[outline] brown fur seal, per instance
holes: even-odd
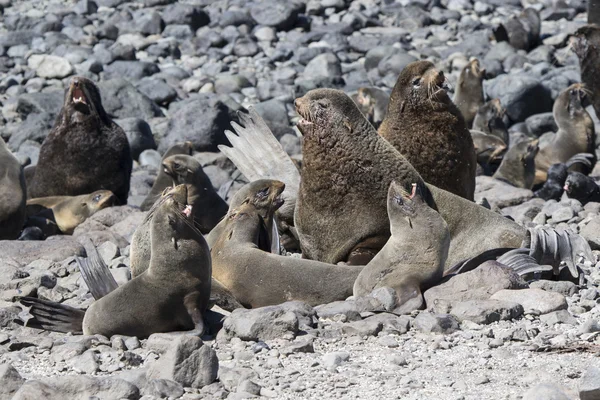
[[[3,139],[0,136],[0,240],[13,240],[18,238],[26,218],[26,210],[25,205],[27,193],[23,168],[15,156],[11,153]]]
[[[174,145],[167,150],[163,156],[156,180],[155,180],[150,192],[144,200],[140,207],[141,211],[148,211],[159,197],[160,198],[163,191],[168,187],[173,186],[173,179],[168,175],[167,175],[162,167],[162,162],[170,156],[178,154],[192,155],[193,149],[193,144],[189,141],[187,142],[179,143]]]
[[[555,101],[553,108],[554,117],[559,129],[550,141],[541,145],[540,150],[535,159],[536,175],[535,184],[542,183],[546,180],[546,175],[550,166],[556,163],[565,163],[574,155],[580,153],[594,153],[596,137],[594,123],[591,117],[585,108],[583,103],[586,97],[586,89],[582,84],[576,83],[561,92]]]
[[[590,100],[598,117],[600,118],[600,76],[598,76],[598,71],[600,67],[600,26],[594,25],[588,25],[578,29],[570,39],[570,44],[579,58],[581,74],[581,79],[586,88],[591,92]]]
[[[205,174],[201,165],[196,159],[190,156],[182,154],[167,157],[162,164],[165,173],[172,178],[174,185],[188,184],[188,204],[192,205],[194,209],[194,219],[200,231],[204,234],[209,233],[219,222],[228,210],[227,204],[216,192],[208,176]]]
[[[464,67],[459,76],[453,101],[461,112],[468,128],[472,127],[474,119],[480,107],[484,104],[483,81],[485,74],[485,69],[480,68],[479,60],[473,59]]]
[[[508,20],[494,29],[494,36],[497,42],[508,41],[514,49],[528,51],[536,47],[539,42],[541,29],[541,19],[538,11],[530,7],[524,10],[518,15],[511,16]]]
[[[31,187],[28,194],[30,198],[54,196],[74,196],[91,193],[97,190],[111,190],[122,205],[127,204],[132,166],[132,159],[127,137],[124,131],[109,118],[102,105],[100,93],[96,85],[86,78],[74,77],[66,91],[64,103],[53,128],[44,141],[40,150],[39,159]]]
[[[365,117],[372,123],[375,128],[379,127],[385,117],[389,102],[390,97],[388,93],[376,87],[361,87],[353,97],[352,97],[355,102]]]
[[[497,169],[501,162],[504,154],[507,150],[507,146],[503,140],[495,136],[484,133],[480,131],[472,130],[470,131],[477,156],[477,163],[483,168],[485,175],[491,175]]]
[[[110,191],[102,190],[87,195],[73,196],[55,196],[31,199],[27,201],[27,216],[47,219],[54,222],[62,234],[72,234],[75,228],[95,213],[100,210],[114,205],[116,201],[114,194]]]
[[[239,208],[230,212],[226,218],[226,225],[211,251],[213,262],[213,277],[223,284],[243,306],[250,308],[279,304],[291,300],[303,301],[313,306],[344,299],[352,294],[352,285],[363,267],[340,266],[269,253],[269,247],[261,247],[259,238],[266,235],[263,219],[253,203],[247,201]]]
[[[493,178],[501,180],[510,184],[516,187],[527,189],[532,189],[534,181],[536,167],[535,158],[538,153],[538,139],[532,139],[528,140],[524,140],[509,148]]]
[[[412,165],[427,182],[469,200],[474,199],[476,169],[477,165],[475,152],[470,133],[466,126],[462,114],[448,96],[444,87],[445,79],[443,73],[436,70],[430,61],[418,61],[410,64],[402,71],[393,90],[386,117],[379,129],[379,134],[394,146]]]
[[[329,89],[317,89],[296,100],[296,108],[302,118],[297,126],[303,134],[303,165],[296,207],[295,221],[304,257],[333,264],[343,261],[366,265],[384,245],[390,236],[389,223],[386,204],[389,185],[393,179],[407,191],[412,183],[423,184],[423,179],[406,159],[387,141],[378,135],[356,107],[350,98],[340,91]],[[498,247],[520,247],[526,231],[515,223],[472,202],[428,184],[429,195],[425,189],[423,196],[431,207],[438,210],[447,223],[451,234],[451,241],[447,265],[451,265],[490,249]]]
[[[450,242],[450,234],[446,223],[437,211],[431,208],[422,197],[423,185],[414,185],[411,194],[392,181],[388,193],[387,206],[390,223],[391,237],[382,249],[363,269],[354,283],[354,296],[367,296],[375,289],[381,287],[392,287],[396,292],[397,298],[396,313],[409,313],[424,306],[422,292],[441,280]]]
[[[499,99],[492,99],[479,108],[473,122],[473,130],[477,130],[486,133],[486,134],[495,136],[503,140],[506,145],[509,145],[509,134],[503,119],[506,110],[503,108]]]

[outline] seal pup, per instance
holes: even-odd
[[[26,218],[26,201],[27,193],[23,168],[16,157],[11,153],[3,139],[0,136],[0,240],[14,240],[18,238]]]
[[[538,45],[541,31],[541,19],[538,11],[533,8],[528,7],[518,15],[514,15],[508,18],[508,20],[501,24],[492,31],[497,42],[505,41],[509,42],[511,46],[518,50],[522,50],[529,51]]]
[[[501,139],[495,136],[480,131],[470,130],[477,156],[477,162],[482,168],[485,175],[492,175],[498,168],[507,149],[506,143]]]
[[[431,208],[422,197],[423,184],[414,185],[410,193],[393,181],[388,191],[387,206],[390,223],[391,237],[382,249],[363,269],[355,281],[353,289],[354,296],[366,296],[378,287],[390,287],[395,290],[398,299],[394,313],[405,314],[424,307],[422,292],[440,281],[442,277],[450,243],[450,234],[446,223],[437,211]]]
[[[201,234],[195,227],[192,220],[190,207],[179,204],[170,196],[160,204],[153,217],[151,239],[154,250],[149,269],[137,277],[107,294],[95,302],[85,311],[38,299],[22,298],[22,304],[32,307],[30,312],[34,317],[29,326],[63,332],[81,332],[86,335],[100,334],[109,337],[117,334],[145,338],[154,333],[193,330],[200,335],[204,330],[203,314],[207,309],[210,291],[211,261],[208,247]]]
[[[532,139],[528,140],[523,140],[510,148],[505,155],[497,171],[494,173],[493,178],[503,181],[519,188],[532,189],[534,182],[536,170],[536,165],[535,158],[539,150],[539,139]]]
[[[213,263],[213,277],[223,284],[244,307],[252,308],[278,304],[293,300],[303,301],[312,306],[345,299],[352,294],[352,285],[363,267],[334,265],[293,257],[281,256],[269,252],[269,245],[261,245],[259,238],[267,236],[262,218],[253,202],[246,202],[226,216],[226,224],[220,236],[213,246],[211,252]]]
[[[192,205],[194,210],[194,219],[200,231],[204,234],[209,233],[218,223],[227,212],[228,208],[227,204],[216,192],[209,178],[204,172],[200,162],[190,156],[182,154],[178,154],[166,158],[162,164],[163,169],[166,174],[171,177],[175,185],[188,184],[188,204]]]
[[[103,108],[99,90],[93,82],[83,77],[73,77],[65,94],[64,104],[57,118],[54,126],[42,144],[37,165],[29,193],[29,198],[56,196],[74,196],[91,193],[97,190],[111,190],[122,205],[127,204],[132,166],[132,159],[126,134],[118,125],[113,122]]]
[[[190,141],[175,144],[168,149],[163,156],[159,170],[155,181],[149,193],[140,206],[141,211],[148,211],[159,197],[160,198],[163,191],[168,187],[173,186],[173,179],[168,175],[167,175],[162,167],[164,160],[170,156],[178,154],[183,154],[191,156],[193,152],[193,145]]]
[[[390,94],[381,89],[374,87],[360,87],[356,93],[352,98],[363,114],[375,128],[379,127],[385,117],[389,102]]]
[[[470,61],[462,70],[459,76],[453,101],[463,115],[467,128],[471,128],[475,117],[480,107],[484,104],[483,83],[486,71],[480,67],[480,61],[475,58]]]
[[[589,202],[600,202],[600,188],[594,180],[590,177],[578,172],[571,172],[566,179],[564,187],[567,197],[579,200],[583,206]]]
[[[582,82],[591,93],[590,99],[597,116],[600,117],[600,78],[598,75],[598,70],[600,66],[600,26],[594,25],[587,25],[578,29],[569,40],[569,44],[573,49],[578,57],[580,65],[581,77]]]
[[[509,146],[509,133],[504,122],[505,109],[503,108],[499,99],[492,99],[479,108],[474,118],[472,130],[477,130],[497,137],[504,141]]]
[[[27,214],[29,218],[39,218],[51,221],[56,224],[61,233],[66,234],[72,234],[75,228],[98,211],[116,204],[116,199],[113,193],[107,190],[101,190],[87,195],[73,196],[55,196],[31,199],[27,200]]]
[[[595,149],[595,143],[596,137],[594,123],[584,106],[584,101],[586,97],[586,89],[582,84],[576,83],[561,92],[554,103],[553,110],[554,117],[559,129],[551,139],[540,146],[540,150],[535,160],[536,166],[536,174],[535,185],[545,182],[548,169],[554,163],[565,163],[574,155],[580,153],[593,153]]]
[[[584,168],[592,169],[592,162],[596,157],[592,154],[584,153],[573,156],[570,160],[565,163],[556,163],[549,167],[547,174],[547,179],[543,186],[538,190],[534,192],[534,197],[538,197],[547,200],[553,199],[558,200],[562,197],[565,182],[569,173],[569,168],[575,164],[582,164]]]
[[[474,200],[475,180],[477,164],[475,151],[472,139],[462,114],[448,96],[445,88],[446,80],[443,73],[434,68],[433,62],[425,61],[417,61],[408,65],[401,73],[392,92],[387,114],[378,131],[380,135],[395,147],[412,165],[426,182],[469,200]]]

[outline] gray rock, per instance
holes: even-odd
[[[249,393],[255,396],[259,396],[261,391],[261,386],[252,381],[248,379],[246,379],[239,383],[237,388],[237,392],[240,393]]]
[[[525,121],[525,122],[530,133],[538,137],[545,133],[550,132],[556,132],[558,129],[552,112],[548,112],[529,116]]]
[[[92,350],[87,350],[81,355],[71,359],[67,360],[68,364],[75,372],[88,374],[92,374],[98,371],[99,365],[97,361],[95,352]]]
[[[381,321],[369,319],[364,320],[351,322],[350,323],[342,324],[341,329],[343,333],[348,335],[365,336],[374,336],[378,334],[383,328],[383,324]]]
[[[143,390],[143,395],[153,396],[157,398],[178,398],[184,395],[184,389],[182,385],[177,382],[165,379],[150,379],[147,383]]]
[[[533,387],[527,391],[523,397],[523,400],[570,400],[569,396],[566,396],[560,387],[552,383],[542,383]]]
[[[585,238],[588,242],[592,250],[600,250],[600,217],[595,217],[580,229],[580,235]]]
[[[580,400],[600,400],[600,368],[595,367],[591,365],[584,374],[581,380],[579,387],[579,392]]]
[[[258,377],[257,373],[251,369],[247,368],[230,368],[222,366],[219,370],[219,380],[228,391],[235,391],[239,384],[247,380],[257,379]]]
[[[81,375],[77,376],[55,376],[38,380],[32,380],[25,382],[15,394],[12,400],[35,400],[39,399],[52,400],[63,400],[69,398],[93,397],[103,399],[129,399],[134,400],[139,398],[139,389],[132,384],[121,379],[109,378],[94,378]]]
[[[189,4],[180,3],[176,3],[165,8],[162,14],[162,18],[166,24],[184,24],[189,26],[194,31],[210,23],[210,19],[207,13],[200,8]]]
[[[48,79],[59,78],[65,78],[73,73],[73,68],[69,61],[62,57],[51,55],[42,55],[34,54],[29,57],[28,62],[28,66],[36,71],[37,76]]]
[[[23,384],[25,380],[11,364],[8,363],[0,365],[0,397],[4,399],[11,399]]]
[[[325,368],[331,369],[335,368],[339,366],[343,363],[348,361],[350,358],[350,354],[345,352],[335,352],[329,353],[323,355],[322,359],[322,363]]]
[[[139,154],[138,161],[141,166],[147,166],[157,170],[160,168],[162,159],[161,155],[158,151],[154,150],[145,150]]]
[[[340,77],[342,74],[341,65],[340,61],[336,55],[332,53],[325,53],[316,56],[307,64],[303,73],[305,77],[309,78],[316,81],[331,79]]]
[[[16,259],[23,263],[29,263],[33,261],[41,259],[58,262],[72,256],[86,256],[85,248],[77,241],[67,236],[55,236],[43,241],[0,241],[0,255]]]
[[[147,375],[148,379],[165,379],[175,381],[186,387],[200,388],[212,383],[216,380],[219,367],[216,352],[210,346],[206,345],[197,337],[186,335],[181,335],[172,342],[165,354],[148,367]]]
[[[34,93],[28,93],[20,95],[17,100],[16,110],[24,120],[30,113],[47,113],[51,119],[54,119],[59,112],[63,105],[64,95],[63,91],[50,91],[52,92]]]
[[[554,311],[540,316],[540,321],[546,324],[551,326],[560,323],[564,324],[577,325],[577,319],[572,316],[567,310],[557,310],[559,311]]]
[[[391,74],[397,77],[407,65],[417,60],[417,58],[407,53],[397,51],[389,54],[380,61],[378,65],[378,70],[381,76],[385,76]]]
[[[152,78],[145,78],[140,81],[136,84],[137,89],[158,104],[164,105],[169,103],[177,98],[177,93],[175,89],[161,79],[156,79]]]
[[[137,61],[118,60],[103,68],[108,79],[122,77],[132,80],[138,80],[144,77],[152,75],[160,71],[157,65],[153,63]]]
[[[294,25],[298,15],[298,6],[292,2],[283,2],[275,0],[267,0],[259,3],[255,3],[250,10],[250,14],[251,16],[257,24],[261,25],[274,27],[280,30],[286,30],[291,29]]]
[[[214,84],[215,88],[215,92],[221,94],[227,94],[240,92],[242,88],[250,87],[251,84],[246,77],[239,75],[235,75],[225,74],[219,76],[216,80]]]
[[[546,291],[555,292],[559,293],[565,296],[571,296],[575,294],[579,290],[577,285],[572,282],[568,281],[558,281],[542,280],[530,282],[529,286],[530,288],[546,290]],[[505,289],[511,289],[510,287]]]
[[[571,207],[561,207],[559,208],[553,212],[551,217],[553,222],[555,223],[566,222],[568,221],[575,216],[575,213]]]
[[[523,189],[515,187],[505,182],[500,181],[489,176],[482,175],[475,178],[477,185],[475,188],[475,202],[481,201],[484,197],[488,200],[492,209],[512,206],[523,203],[533,197],[533,192],[528,189]]]
[[[461,322],[466,320],[480,324],[488,324],[503,320],[512,320],[520,317],[523,313],[523,308],[520,304],[508,301],[484,300],[470,300],[454,303],[450,313]]]
[[[110,80],[103,81],[98,85],[101,91],[103,105],[107,112],[117,118],[130,118],[133,116],[147,121],[155,117],[162,117],[163,113],[155,103],[145,95],[136,89],[133,85],[123,78],[118,78]]]
[[[225,320],[223,324],[224,333],[229,337],[237,337],[243,340],[268,340],[278,338],[290,333],[294,335],[298,332],[298,318],[295,313],[287,310],[283,307],[279,306],[270,306],[253,309],[235,309]]]
[[[522,305],[526,313],[537,310],[542,314],[546,314],[553,311],[567,309],[568,305],[563,295],[555,292],[549,292],[539,289],[523,289],[521,290],[501,290],[492,295],[491,299],[516,302]]]
[[[154,150],[157,148],[151,129],[147,122],[138,118],[125,118],[116,120],[115,121],[125,132],[129,141],[130,149],[133,159],[138,160],[140,155],[143,151],[151,149]]]
[[[383,307],[381,305],[375,298],[366,297],[346,301],[339,301],[315,307],[315,310],[320,318],[327,319],[331,319],[339,315],[343,315],[347,321],[361,320],[360,313],[364,312],[383,311]]]
[[[448,334],[459,330],[459,325],[457,320],[453,316],[446,314],[434,314],[427,312],[421,312],[415,319],[413,323],[414,328],[424,333],[431,333]]]

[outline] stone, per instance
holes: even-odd
[[[72,256],[87,256],[84,247],[77,241],[67,236],[55,236],[43,241],[0,241],[0,255],[13,258],[27,264],[33,261],[41,259],[58,262]]]
[[[552,383],[540,383],[527,391],[523,397],[523,400],[570,400],[570,398],[564,394],[561,388],[556,385]]]
[[[0,365],[0,398],[7,399],[11,399],[23,384],[25,380],[11,364],[8,363]]]
[[[84,373],[89,375],[94,373],[99,370],[99,366],[97,361],[95,352],[92,350],[87,350],[82,354],[74,358],[67,360],[68,365],[76,372],[80,373]]]
[[[250,14],[253,20],[260,25],[274,27],[279,30],[288,30],[293,27],[297,18],[299,9],[293,2],[283,2],[275,0],[267,0],[257,3],[255,3],[250,10]]]
[[[237,388],[237,392],[240,393],[248,393],[255,396],[259,396],[261,391],[261,386],[254,382],[248,379],[246,379],[239,383]]]
[[[48,79],[59,78],[59,79],[67,77],[73,73],[73,68],[69,61],[62,57],[51,55],[43,55],[33,54],[27,60],[29,68],[36,70],[37,76]]]
[[[167,351],[156,361],[149,366],[147,373],[148,379],[165,379],[174,381],[186,387],[201,388],[212,383],[216,380],[219,367],[217,356],[215,351],[209,346],[204,344],[200,338],[194,336],[182,335],[173,340]]]
[[[557,310],[559,311],[554,311],[540,316],[540,321],[547,325],[552,326],[559,323],[564,324],[577,325],[577,319],[572,316],[567,310]]]
[[[512,320],[520,317],[523,313],[523,308],[520,304],[508,301],[484,300],[468,300],[460,302],[453,303],[450,313],[461,322],[466,320],[480,324],[488,324],[503,320]]]
[[[459,330],[459,324],[455,317],[448,314],[434,314],[427,312],[421,312],[415,319],[413,323],[414,328],[421,332],[426,333],[448,334]]]
[[[516,302],[522,305],[526,314],[536,310],[541,314],[546,314],[553,311],[567,309],[568,305],[565,298],[562,294],[554,292],[549,292],[539,289],[524,289],[520,290],[501,290],[492,295],[490,299]]]
[[[136,84],[136,88],[141,92],[147,96],[153,101],[158,104],[165,105],[169,103],[177,98],[177,93],[175,89],[161,79],[156,79],[153,77],[148,78],[143,78]]]
[[[128,81],[122,78],[109,79],[98,84],[102,97],[102,103],[107,113],[117,118],[130,118],[133,116],[148,121],[155,117],[162,117],[163,114],[158,105],[138,90]]]
[[[337,78],[342,75],[341,65],[340,61],[336,55],[328,52],[329,53],[320,54],[313,58],[307,65],[303,73],[305,77],[318,81],[322,79],[328,79]]]
[[[139,398],[140,394],[138,388],[132,384],[121,379],[111,378],[94,378],[82,375],[76,376],[55,376],[38,380],[30,380],[24,383],[18,391],[14,394],[13,400],[32,400],[37,399],[54,400],[58,400],[93,397],[103,399],[129,399],[134,400]]]
[[[587,240],[592,250],[600,250],[600,217],[594,217],[585,225],[580,229],[580,234],[583,238]]]
[[[339,301],[317,306],[315,310],[319,318],[328,319],[332,319],[340,315],[344,316],[345,320],[350,321],[360,320],[361,318],[360,313],[365,312],[383,311],[383,307],[375,298],[369,297],[363,297],[345,301]]]
[[[147,62],[123,60],[118,60],[103,68],[108,79],[122,77],[131,80],[138,80],[144,77],[152,75],[160,71],[157,65],[153,63]]]
[[[247,368],[229,368],[222,365],[219,370],[219,380],[228,391],[235,391],[239,384],[247,380],[257,379],[258,377],[257,373],[251,369]]]
[[[385,76],[391,74],[397,77],[407,65],[417,60],[417,58],[407,53],[401,52],[396,51],[388,55],[381,60],[378,65],[378,71],[381,76]]]
[[[342,332],[348,335],[354,335],[363,337],[366,336],[374,336],[378,334],[383,328],[383,323],[377,320],[365,319],[366,320],[356,321],[344,324],[341,327]]]
[[[168,6],[163,10],[162,15],[165,24],[184,24],[189,26],[194,31],[210,23],[210,17],[205,11],[198,7],[189,4],[177,3]]]
[[[495,179],[491,176],[476,176],[475,202],[480,202],[484,197],[488,200],[492,209],[499,208],[503,208],[520,204],[532,198],[534,193],[531,190],[515,187],[505,182]]]
[[[145,395],[153,396],[157,398],[180,398],[184,393],[184,389],[182,385],[176,382],[170,380],[164,379],[150,379],[147,383],[143,391]]]
[[[141,153],[147,150],[155,150],[157,146],[153,136],[151,128],[147,122],[138,118],[126,118],[114,120],[125,132],[127,136],[132,156],[134,160],[138,160]]]
[[[542,280],[530,282],[529,287],[531,288],[540,289],[552,292],[556,292],[561,294],[565,296],[571,296],[578,292],[579,289],[577,285],[572,282],[568,281],[558,281]],[[510,289],[509,287],[505,289]]]
[[[335,352],[329,353],[323,355],[322,359],[322,363],[325,368],[331,369],[335,368],[339,366],[343,363],[348,361],[350,358],[350,354],[345,352]]]
[[[600,368],[592,366],[587,369],[587,370],[583,375],[580,382],[579,387],[579,392],[580,400],[600,400]]]
[[[295,335],[298,331],[298,317],[292,312],[280,306],[270,306],[253,309],[235,309],[225,320],[223,324],[224,333],[229,337],[236,337],[245,340],[267,340],[279,338],[287,334]]]

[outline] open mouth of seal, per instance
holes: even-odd
[[[84,92],[78,84],[74,84],[74,87],[71,92],[71,99],[73,106],[75,110],[83,113],[88,113],[90,109],[89,103],[87,98]]]
[[[273,202],[273,206],[275,210],[280,208],[284,203],[285,202],[283,198],[280,195],[276,197]]]
[[[190,204],[186,205],[182,211],[183,214],[188,218],[190,218],[191,217],[193,208],[192,205],[188,205]]]

